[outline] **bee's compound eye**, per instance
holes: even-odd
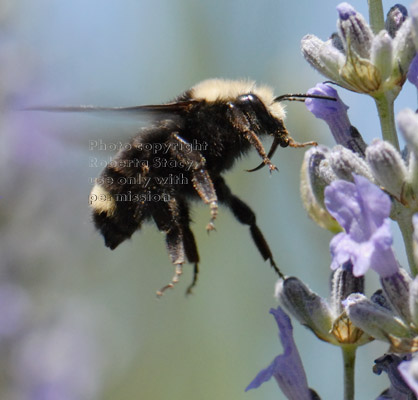
[[[240,95],[237,99],[238,102],[245,103],[253,103],[258,100],[258,98],[252,94],[243,94],[245,95]]]

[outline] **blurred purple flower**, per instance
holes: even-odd
[[[13,352],[13,376],[15,387],[21,399],[29,400],[91,400],[99,398],[101,379],[103,372],[103,365],[96,336],[92,324],[91,316],[85,315],[78,309],[64,310],[60,318],[51,324],[45,324],[27,334]]]
[[[389,216],[391,208],[391,201],[388,195],[368,180],[362,176],[354,175],[354,183],[340,180],[332,182],[325,190],[325,204],[329,212],[346,231],[336,235],[329,244],[332,257],[331,269],[335,269],[349,261],[353,262],[353,275],[358,276],[364,275],[369,268],[373,269],[384,278],[392,275],[398,271],[399,267],[392,249],[392,239]]]
[[[0,284],[0,340],[10,338],[17,334],[24,326],[30,311],[30,300],[28,295],[22,287],[12,283],[4,283]]]
[[[308,386],[306,375],[295,343],[293,339],[293,328],[290,319],[282,309],[278,306],[277,310],[271,308],[270,312],[275,318],[279,328],[279,336],[285,353],[277,356],[267,368],[259,372],[255,379],[247,386],[246,391],[257,388],[263,383],[274,377],[286,397],[291,400],[312,400],[312,393]]]

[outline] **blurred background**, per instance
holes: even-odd
[[[115,153],[89,150],[89,141],[126,142],[138,129],[142,121],[76,115],[12,111],[32,105],[76,105],[125,106],[166,102],[201,80],[214,77],[235,79],[249,78],[272,86],[277,94],[304,92],[324,79],[305,62],[300,51],[300,39],[309,32],[325,40],[335,30],[337,15],[335,8],[339,1],[225,0],[200,1],[182,0],[71,0],[0,0],[0,397],[7,400],[186,399],[284,399],[274,380],[244,394],[245,386],[281,352],[276,326],[268,310],[276,305],[273,293],[276,277],[268,263],[264,263],[250,239],[248,228],[237,223],[228,210],[221,208],[214,233],[205,233],[209,209],[197,203],[193,210],[193,227],[201,257],[199,281],[193,296],[186,298],[184,292],[192,277],[192,267],[187,264],[181,282],[159,300],[154,293],[171,278],[173,270],[165,249],[164,237],[151,224],[112,252],[104,246],[103,241],[92,225],[88,203],[91,181],[102,169],[90,166],[92,157],[107,160]],[[241,161],[225,178],[234,192],[250,204],[283,272],[303,279],[314,290],[327,298],[330,260],[328,243],[332,235],[318,227],[307,217],[299,196],[299,175],[304,149],[280,149],[273,160],[281,172],[270,175],[266,169],[250,174],[243,171],[260,163],[256,153]],[[294,322],[296,339],[310,384],[326,400],[342,392],[342,361],[339,349],[318,341],[309,331]],[[301,103],[288,103],[287,127],[297,141],[315,140],[326,145],[334,145],[325,123],[314,118]],[[373,360],[382,354],[387,346],[375,342],[358,351],[357,398],[373,398],[388,385],[385,377],[372,375]],[[340,89],[340,95],[350,107],[349,116],[368,143],[380,133],[373,100]],[[397,109],[416,108],[416,91],[406,85],[397,102]],[[397,233],[397,253],[401,264],[407,265],[402,244]],[[372,272],[367,276],[368,295],[378,286]],[[353,6],[367,17],[366,1],[352,1]],[[387,13],[392,3],[384,1]]]

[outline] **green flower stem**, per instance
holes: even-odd
[[[384,29],[384,16],[382,2],[381,0],[368,0],[369,14],[369,22],[372,30],[374,34],[376,34],[380,32],[380,31]]]
[[[395,210],[396,214],[395,218],[398,223],[403,239],[410,269],[411,273],[414,278],[418,273],[418,267],[415,262],[413,251],[413,230],[412,219],[413,211],[396,202]]]
[[[354,400],[355,381],[354,377],[355,369],[355,365],[356,351],[357,347],[353,345],[346,345],[341,347],[343,355],[344,367],[344,400]]]
[[[399,144],[397,135],[396,131],[394,115],[394,101],[397,95],[391,92],[387,92],[378,95],[374,97],[376,104],[380,121],[382,131],[382,135],[383,139],[389,142],[399,151]]]

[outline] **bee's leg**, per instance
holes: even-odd
[[[189,213],[189,208],[186,201],[184,199],[178,198],[179,210],[179,224],[183,234],[183,243],[184,249],[188,262],[194,264],[193,276],[192,283],[188,287],[186,291],[186,295],[192,294],[192,290],[197,282],[199,270],[198,264],[199,262],[199,256],[197,247],[195,239],[192,231],[190,228],[190,223],[191,221]]]
[[[229,115],[234,124],[240,126],[239,130],[243,136],[256,150],[262,159],[263,161],[263,165],[267,165],[272,173],[273,170],[278,170],[276,166],[272,163],[259,138],[251,126],[245,114],[240,107],[235,107],[234,103],[229,103]]]
[[[186,291],[186,295],[192,294],[192,290],[196,285],[198,277],[199,271],[198,262],[199,264],[199,256],[194,236],[189,226],[189,221],[186,225],[182,223],[183,234],[184,238],[184,247],[187,258],[189,262],[194,264],[193,277],[191,284],[188,287]]]
[[[214,230],[214,221],[218,213],[218,201],[215,189],[212,180],[209,175],[205,165],[205,159],[201,153],[194,149],[192,145],[182,138],[177,133],[173,133],[168,141],[174,145],[170,147],[171,154],[179,161],[186,165],[191,170],[192,176],[192,182],[195,189],[202,200],[209,205],[211,214],[211,219],[206,229],[209,231]]]
[[[271,265],[277,274],[282,278],[284,278],[284,276],[279,269],[274,261],[273,256],[268,244],[256,223],[256,216],[249,206],[236,196],[234,196],[222,177],[218,177],[215,182],[215,186],[220,202],[223,203],[229,207],[238,221],[250,227],[250,231],[252,238],[264,260],[269,260]]]
[[[175,199],[171,198],[168,202],[160,202],[152,211],[152,216],[159,230],[166,234],[166,245],[171,261],[175,266],[175,273],[170,282],[159,290],[157,292],[157,296],[162,296],[163,292],[168,289],[173,287],[179,280],[179,278],[182,273],[182,266],[185,261],[185,251],[183,243],[183,234],[178,222],[178,206]]]
[[[295,148],[302,148],[308,146],[317,146],[318,144],[317,142],[313,141],[306,142],[302,143],[296,142],[292,137],[288,136],[287,139],[288,146]]]
[[[192,283],[187,290],[187,294],[191,293],[191,289],[197,283],[198,265],[199,257],[195,240],[192,232],[189,226],[190,221],[189,212],[187,205],[184,201],[171,197],[168,202],[163,202],[156,207],[152,212],[153,219],[156,223],[159,230],[165,232],[166,236],[166,243],[171,261],[175,266],[175,273],[171,281],[157,292],[157,296],[161,296],[165,290],[172,288],[179,280],[182,270],[182,266],[187,258],[189,262],[194,263],[194,274]]]
[[[263,161],[263,164],[268,166],[270,171],[271,172],[278,169],[271,161],[266,152],[260,140],[256,134],[253,131],[249,130],[244,133],[244,136],[257,151]]]

